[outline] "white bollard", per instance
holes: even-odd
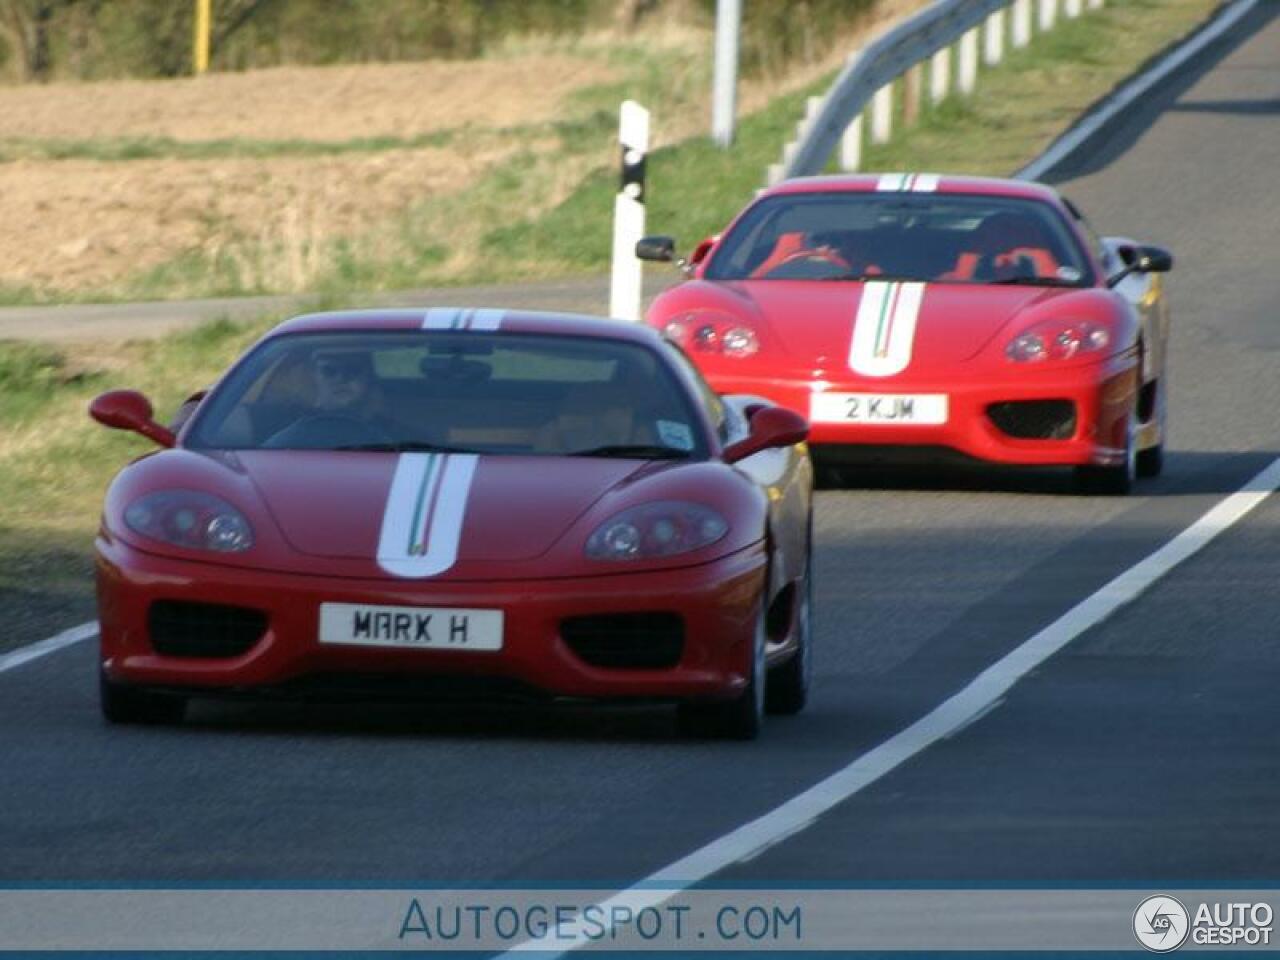
[[[959,48],[958,90],[961,94],[966,95],[972,94],[976,86],[978,67],[978,28],[974,28],[965,33],[961,38]]]
[[[984,62],[990,66],[998,65],[1002,61],[1004,53],[1004,40],[1006,25],[1004,10],[997,10],[990,15],[984,25]]]
[[[863,137],[863,116],[860,112],[847,127],[841,137],[839,153],[839,160],[841,169],[846,172],[855,172],[860,169]]]
[[[1057,10],[1057,0],[1038,0],[1039,7],[1038,14],[1038,27],[1040,32],[1046,32],[1053,29],[1056,20]]]
[[[936,105],[946,98],[950,91],[951,69],[951,51],[949,47],[944,47],[936,52],[931,59],[930,70],[930,99],[932,104]]]
[[[892,135],[893,82],[878,89],[872,98],[871,115],[871,143],[876,144],[888,143]]]
[[[1013,19],[1012,42],[1013,46],[1018,49],[1026,47],[1030,43],[1032,34],[1032,0],[1015,0],[1013,11]]]
[[[633,101],[623,102],[620,113],[621,185],[615,200],[615,210],[610,301],[610,316],[635,322],[641,321],[643,264],[635,255],[635,245],[645,234],[645,166],[649,142],[650,111]]]

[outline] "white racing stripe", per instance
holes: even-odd
[[[377,559],[380,567],[393,575],[406,578],[423,578],[437,575],[451,568],[456,561],[467,504],[479,457],[471,454],[406,453],[400,456],[389,492],[381,529]]]
[[[812,825],[820,817],[938,741],[974,722],[993,707],[1018,681],[1087,630],[1098,625],[1251,512],[1280,486],[1280,462],[1278,458],[1235,493],[1225,498],[1169,542],[1121,574],[983,671],[970,684],[907,728],[857,758],[843,768],[769,812],[667,866],[603,902],[603,917],[611,917],[613,907],[629,907],[634,912],[657,905],[715,874]],[[509,953],[541,952],[549,956],[560,956],[593,943],[582,936],[568,944],[549,936],[517,945]]]
[[[427,311],[422,324],[423,330],[450,330],[495,331],[499,329],[506,310],[484,309],[434,308]]]
[[[882,174],[877,182],[877,192],[933,192],[937,190],[939,179],[939,175],[929,174]]]
[[[883,282],[871,281],[863,284],[858,308],[855,318],[848,362],[852,370],[865,376],[886,377],[902,372],[909,365],[912,355],[916,328],[926,284],[918,282]]]

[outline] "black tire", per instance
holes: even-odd
[[[766,678],[764,657],[765,635],[765,619],[762,610],[757,618],[752,647],[752,661],[748,684],[734,699],[721,702],[703,702],[683,703],[678,706],[679,725],[683,734],[690,737],[744,740],[753,740],[758,737],[763,724]]]
[[[1137,453],[1136,462],[1136,475],[1142,478],[1152,478],[1160,475],[1164,465],[1164,441],[1166,425],[1166,411],[1163,378],[1156,385],[1157,394],[1156,398],[1154,416],[1159,424],[1160,442]]]
[[[185,715],[187,701],[183,697],[159,693],[115,683],[109,680],[104,671],[100,670],[99,677],[100,707],[104,719],[110,724],[134,724],[163,725],[180,723]]]
[[[1135,415],[1131,413],[1128,424],[1124,462],[1118,465],[1110,466],[1085,465],[1076,467],[1074,473],[1076,492],[1087,495],[1120,496],[1128,495],[1133,489],[1138,475],[1138,454],[1136,450]]]
[[[812,564],[810,551],[802,584],[797,592],[800,606],[797,612],[796,629],[797,647],[792,657],[782,664],[768,671],[766,685],[765,709],[767,713],[778,715],[794,715],[802,711],[807,703],[813,668],[812,647]]]
[[[1163,442],[1141,451],[1137,454],[1136,470],[1139,477],[1144,478],[1153,478],[1159,476],[1163,470],[1164,460],[1164,451]]]

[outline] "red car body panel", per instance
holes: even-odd
[[[431,576],[395,575],[380,562],[380,537],[400,453],[311,450],[189,449],[184,442],[199,422],[199,410],[180,430],[176,447],[145,456],[123,468],[107,491],[96,553],[102,667],[111,682],[135,687],[209,693],[271,690],[315,676],[478,676],[508,680],[557,696],[712,700],[732,698],[747,682],[756,624],[763,611],[808,575],[808,525],[811,473],[803,446],[765,450],[730,466],[721,459],[722,443],[708,426],[710,457],[686,461],[560,456],[478,455],[466,500],[455,562]],[[320,643],[319,610],[322,603],[502,610],[504,643],[498,651],[464,651]],[[583,553],[587,539],[605,520],[628,508],[668,500],[712,507],[728,524],[727,534],[707,546],[675,556],[628,561],[592,560]],[[673,613],[683,620],[685,642],[678,664],[658,669],[595,667],[573,652],[562,636],[562,621],[572,616]],[[252,528],[253,547],[239,553],[219,553],[158,542],[132,529],[125,512],[147,494],[176,490],[209,493],[236,507]],[[172,656],[156,650],[150,618],[158,601],[224,605],[261,612],[267,626],[248,650],[234,656]],[[585,318],[503,312],[502,332],[608,338],[667,350],[646,327]],[[263,340],[315,331],[417,330],[423,328],[423,310],[315,315],[285,322]],[[788,659],[791,624],[783,624],[769,650],[771,664]],[[217,386],[198,402],[215,403]]]
[[[674,323],[709,322],[748,329],[760,344],[756,354],[738,358],[688,342],[685,349],[716,390],[757,394],[809,417],[815,454],[856,454],[861,450],[922,452],[940,448],[984,461],[1018,465],[1113,465],[1124,461],[1130,414],[1141,406],[1141,390],[1162,378],[1168,320],[1158,277],[1134,275],[1114,290],[1105,284],[1106,271],[1072,212],[1051,187],[1019,181],[942,176],[930,193],[1020,199],[1050,206],[1079,247],[1094,281],[1081,287],[1003,285],[936,281],[923,284],[908,362],[899,372],[875,377],[852,369],[852,344],[863,298],[874,284],[813,279],[708,279],[707,274],[726,238],[755,205],[779,197],[883,191],[880,176],[798,178],[768,189],[721,234],[710,241],[685,280],[656,297],[645,320],[659,331]],[[814,396],[826,392],[887,395],[946,395],[949,408],[945,423],[830,422],[814,415]],[[1004,352],[1011,339],[1039,323],[1059,318],[1096,324],[1110,332],[1110,349],[1070,359],[1033,364],[1012,362]],[[992,405],[1039,400],[1073,402],[1077,419],[1069,436],[1030,439],[1003,432],[988,414]],[[1163,399],[1159,408],[1138,417],[1137,442],[1140,449],[1163,442]]]

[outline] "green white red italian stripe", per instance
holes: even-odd
[[[926,285],[920,282],[872,282],[863,283],[861,297],[855,318],[848,363],[853,372],[872,377],[887,377],[902,372],[910,364],[918,319]]]
[[[940,177],[934,174],[909,174],[896,173],[881,175],[877,182],[877,192],[936,192]]]
[[[456,561],[468,501],[479,457],[471,454],[407,453],[399,456],[383,516],[377,558],[382,569],[398,577],[423,578],[437,575],[450,569]]]
[[[493,309],[434,308],[427,311],[422,324],[422,329],[439,331],[444,330],[497,331],[500,327],[505,311]]]

